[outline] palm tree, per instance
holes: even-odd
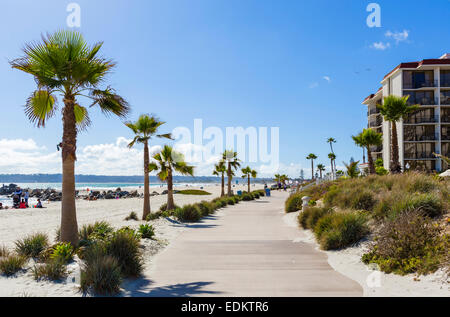
[[[150,204],[149,179],[150,168],[150,160],[148,143],[150,139],[154,136],[161,138],[166,138],[171,139],[171,134],[156,134],[159,127],[165,123],[161,121],[154,116],[150,116],[146,114],[144,114],[139,117],[137,121],[133,123],[131,122],[126,122],[125,125],[132,130],[135,135],[134,139],[128,145],[129,148],[131,148],[137,143],[144,144],[144,196],[143,213],[142,220],[145,220],[151,211]]]
[[[357,146],[361,147],[363,150],[363,162],[365,165],[365,147],[364,143],[362,139],[362,133],[359,134],[355,136],[352,136],[352,138]]]
[[[225,196],[224,181],[224,176],[227,169],[223,160],[220,160],[219,163],[215,164],[215,168],[213,172],[213,175],[219,176],[220,174],[221,178],[221,197]]]
[[[366,129],[362,129],[364,130],[356,136],[351,137],[359,141],[357,142],[361,142],[362,146],[365,146],[367,150],[368,156],[369,170],[369,174],[375,174],[376,172],[374,163],[371,151],[371,146],[380,146],[383,142],[383,138],[381,133],[378,133],[374,130],[370,128]]]
[[[167,205],[167,210],[171,210],[175,208],[173,196],[173,172],[175,171],[183,175],[189,175],[193,177],[194,167],[187,164],[184,160],[184,156],[180,153],[175,151],[171,146],[165,145],[161,151],[161,152],[154,155],[153,158],[157,163],[150,163],[150,169],[159,169],[158,177],[163,181],[167,181],[168,188]]]
[[[227,195],[231,197],[232,196],[231,189],[231,183],[233,175],[233,170],[235,170],[240,167],[240,161],[237,157],[237,152],[236,152],[229,150],[225,150],[223,154],[222,160],[226,163],[227,167],[227,191],[228,189]]]
[[[79,96],[92,100],[91,107],[97,105],[105,115],[113,114],[124,118],[129,111],[129,104],[111,88],[101,89],[100,86],[114,67],[115,63],[97,55],[103,43],[98,43],[90,47],[86,42],[81,34],[73,31],[59,31],[51,35],[43,36],[42,42],[26,44],[23,50],[24,56],[9,62],[12,67],[32,75],[37,83],[37,88],[26,101],[25,112],[31,122],[38,127],[44,127],[47,121],[57,113],[58,105],[56,95],[60,94],[64,105],[62,109],[63,134],[62,141],[58,146],[62,151],[62,193],[61,216],[61,241],[69,242],[77,246],[78,238],[78,231],[75,198],[75,169],[77,138],[77,133],[88,127],[91,123],[87,108],[80,104]]]
[[[274,176],[274,180],[277,182],[281,182],[281,175],[279,174],[275,174]]]
[[[317,170],[318,170],[320,174],[320,178],[322,179],[323,172],[326,170],[325,166],[322,164],[318,164],[317,166]]]
[[[248,165],[246,168],[242,169],[242,174],[243,172],[242,178],[248,178],[248,193],[250,193],[250,176],[256,179],[257,173],[254,169],[253,171]]]
[[[408,102],[409,96],[398,97],[393,95],[391,95],[384,98],[384,104],[378,104],[377,106],[386,121],[390,122],[391,128],[391,142],[390,169],[391,173],[396,173],[401,172],[401,168],[399,160],[399,151],[397,133],[397,127],[396,122],[407,117],[407,115],[418,109],[420,105],[410,105]]]
[[[355,161],[357,162],[351,162],[347,165],[344,161],[343,163],[345,166],[347,170],[347,175],[352,178],[358,177],[359,173],[360,173],[357,167],[359,161]]]
[[[330,160],[331,165],[331,169],[333,177],[334,177],[335,174],[334,163],[336,159],[336,155],[334,153],[330,153],[329,152],[328,157]]]
[[[330,145],[331,151],[331,153],[335,154],[333,148],[332,144],[338,142],[332,137],[331,137],[327,139],[327,143],[331,144]],[[336,169],[336,166],[334,166],[334,169]],[[334,163],[335,165],[335,160]]]
[[[318,158],[317,157],[315,154],[311,153],[305,158],[311,160],[311,167],[312,175],[312,179],[314,179],[314,160]]]

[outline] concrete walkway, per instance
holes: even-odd
[[[126,294],[130,296],[239,296],[268,297],[277,296],[362,296],[362,289],[360,285],[333,270],[328,264],[326,254],[315,250],[311,244],[292,241],[302,236],[302,231],[283,222],[283,208],[287,193],[274,191],[273,196],[228,207],[220,216],[211,216],[183,233],[157,257],[148,279],[136,280],[131,288],[126,287]]]

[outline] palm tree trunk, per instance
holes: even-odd
[[[312,159],[311,160],[312,177],[312,180],[314,180],[314,164]]]
[[[224,176],[224,172],[222,172],[221,185],[221,197],[224,197],[225,195],[225,191]]]
[[[370,151],[370,146],[367,147],[368,158],[369,170],[369,174],[374,174],[376,173],[374,163],[372,156],[371,149]]]
[[[362,150],[363,148],[363,164],[367,163],[366,162],[365,152],[365,148],[363,146]]]
[[[248,175],[248,193],[250,193],[250,175]]]
[[[144,146],[144,196],[143,213],[142,220],[146,220],[148,215],[150,214],[150,203],[149,182],[149,152],[148,143],[149,142],[145,141]]]
[[[73,246],[77,246],[78,242],[78,230],[76,213],[75,192],[75,174],[76,146],[77,134],[75,114],[74,112],[75,100],[74,96],[66,95],[64,99],[63,122],[62,157],[62,192],[61,215],[61,233],[60,238],[62,242],[70,242]]]
[[[231,193],[231,165],[232,164],[228,163],[227,176],[228,193],[229,198],[230,197],[232,196]]]
[[[172,173],[172,169],[171,166],[168,170],[168,175],[167,179],[168,189],[167,208],[167,210],[171,210],[175,209],[173,194],[173,186]]]
[[[333,180],[334,178],[334,174],[335,176],[334,171],[333,160],[331,159],[330,158],[331,166],[331,170]]]
[[[390,160],[391,158],[390,167],[390,172],[393,173],[399,173],[401,170],[399,162],[399,152],[397,134],[397,129],[396,122],[391,122],[392,129],[391,138],[391,155]]]

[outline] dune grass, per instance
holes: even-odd
[[[194,189],[191,189],[187,190],[181,190],[176,192],[176,194],[191,195],[210,195],[212,194],[208,192],[203,190]]]

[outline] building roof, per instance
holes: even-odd
[[[372,99],[382,90],[382,87],[380,87],[377,91],[376,93],[370,95],[364,99],[362,103],[363,103],[363,104]]]
[[[387,78],[398,69],[407,68],[418,68],[424,65],[450,65],[450,58],[444,57],[448,55],[447,54],[445,55],[439,59],[425,59],[419,62],[412,62],[402,63],[400,64],[390,72],[386,75],[384,76],[383,81]]]

